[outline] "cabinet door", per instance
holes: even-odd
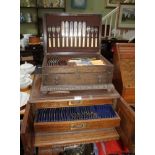
[[[121,119],[120,123],[120,127],[117,128],[117,130],[120,136],[120,138],[125,146],[126,146],[132,151],[134,150],[135,138],[135,112],[134,112],[123,98],[119,98],[121,99],[118,99],[118,103],[116,108],[117,112]]]
[[[21,137],[24,149],[25,155],[33,155],[34,138],[34,134],[33,130],[34,132],[33,125],[33,117],[31,107],[29,103],[26,106],[26,108],[23,120],[21,126]]]

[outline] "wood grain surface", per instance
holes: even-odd
[[[111,129],[107,129],[93,130],[80,131],[76,132],[71,132],[53,133],[39,134],[35,134],[35,146],[37,147],[41,147],[50,146],[57,147],[70,145],[79,144],[83,144],[88,143],[101,141],[114,140],[119,139],[119,136],[116,130],[112,128]]]

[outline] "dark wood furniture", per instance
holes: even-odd
[[[25,63],[25,61],[26,61],[35,65],[42,65],[43,59],[43,46],[41,45],[29,45],[28,47],[27,45],[24,51],[22,49],[20,52],[20,61],[21,65],[23,63]]]
[[[123,108],[127,106],[127,104],[125,101],[119,98],[120,97],[116,90],[113,90],[113,92],[109,92],[104,90],[92,91],[73,91],[68,94],[59,93],[57,94],[50,93],[48,94],[44,94],[40,91],[41,81],[41,75],[35,75],[34,82],[32,88],[31,97],[29,103],[27,104],[22,126],[21,131],[21,135],[23,143],[25,149],[25,153],[29,154],[33,154],[34,148],[52,149],[76,144],[96,142],[100,141],[115,140],[121,137],[124,143],[124,144],[128,145],[128,141],[130,141],[131,137],[131,128],[130,124],[134,119],[129,118],[128,111],[129,108]],[[46,122],[46,121],[39,123],[36,122],[36,114],[39,109],[53,108],[56,109],[64,107],[79,107],[97,105],[103,105],[108,104],[113,105],[113,108],[116,113],[116,117],[112,118],[95,119],[85,120],[79,120],[60,122],[57,121],[53,122]],[[76,97],[82,97],[78,99],[77,101]],[[134,133],[133,129],[132,133]]]
[[[112,73],[113,67],[111,63],[110,63],[99,54],[100,50],[101,28],[101,19],[99,15],[74,15],[62,14],[60,15],[47,15],[44,19],[44,41],[45,53],[42,74],[40,75],[35,75],[29,102],[26,107],[25,116],[24,115],[21,131],[21,137],[23,142],[25,153],[29,155],[33,154],[34,148],[38,148],[40,154],[44,154],[41,152],[47,152],[47,154],[51,154],[56,148],[60,148],[64,149],[64,147],[76,144],[94,143],[95,142],[113,140],[119,140],[121,133],[130,138],[131,131],[124,131],[124,129],[128,129],[128,117],[126,120],[125,125],[118,113],[125,119],[127,114],[126,109],[124,109],[124,116],[121,115],[122,110],[121,105],[125,107],[126,102],[120,98],[120,96],[113,86],[112,83]],[[74,23],[78,22],[79,26],[81,21],[85,21],[91,28],[98,27],[97,35],[93,34],[86,35],[85,41],[90,40],[90,46],[78,47],[80,40],[85,39],[75,35],[74,42],[75,44],[73,48],[71,45],[71,35],[68,39],[68,34],[64,36],[58,35],[54,30],[51,32],[52,27],[60,27],[61,21],[74,21]],[[56,56],[65,57],[83,58],[87,57],[87,59],[91,57],[99,58],[98,60],[102,62],[105,61],[105,65],[95,65],[81,66],[78,68],[77,66],[71,67],[67,64],[64,68],[64,65],[46,66],[47,60],[49,56],[54,57]],[[69,89],[65,83],[61,83],[59,79],[54,75],[61,74],[63,78],[67,73],[71,73],[68,81],[73,83],[73,89]],[[80,89],[76,87],[81,81],[77,79],[77,82],[74,78],[74,76],[83,76],[83,74],[88,75],[88,81],[86,78],[81,85],[90,83],[89,84],[90,89],[87,87]],[[49,86],[53,81],[48,81],[49,79],[54,77],[54,80],[53,86],[60,86],[60,88],[67,88],[67,89],[60,89],[43,91],[42,88],[43,84]],[[92,79],[97,79],[95,82],[99,80],[98,88],[94,87],[95,83],[90,77],[94,75],[92,72],[96,72],[98,75],[93,77]],[[110,90],[106,88],[100,88],[99,85],[102,84],[108,84],[112,87]],[[105,78],[98,80],[99,75],[102,75]],[[57,40],[61,41],[60,44],[56,43]],[[119,128],[121,132],[119,136]],[[47,78],[44,78],[46,74]],[[62,27],[61,31],[63,31]],[[68,79],[64,79],[64,81]],[[123,142],[124,138],[122,138]]]
[[[114,71],[113,82],[116,88],[123,98],[130,104],[134,104],[135,102],[135,44],[133,43],[116,43],[115,49],[114,52],[114,61],[113,59],[114,67]]]
[[[130,149],[130,150],[134,151],[135,141],[135,44],[133,43],[116,43],[114,50],[114,57],[113,61],[114,65],[114,71],[113,82],[117,90],[121,95],[122,96],[119,108],[117,108],[119,116],[121,117],[121,122],[120,127],[122,127],[118,129],[120,136],[124,143],[124,145],[127,145]],[[126,104],[122,104],[122,101],[128,103]],[[128,122],[128,126],[127,124]]]

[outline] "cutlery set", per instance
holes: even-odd
[[[95,65],[91,63],[93,62],[91,61],[99,61],[98,59],[94,57],[92,58],[85,57],[81,58],[77,58],[67,57],[69,56],[65,57],[55,56],[50,56],[47,61],[47,66],[63,66],[67,65],[71,66],[75,65],[74,66],[78,64],[85,65]]]
[[[48,26],[47,30],[48,34],[48,46],[49,48],[66,47],[96,47],[98,46],[99,28],[94,26],[87,26],[85,21],[62,21],[60,25],[61,26]]]
[[[38,111],[36,113],[37,117],[36,118],[36,122],[48,122],[65,121],[69,121],[82,120],[97,119],[108,118],[112,118],[116,117],[116,115],[111,105],[99,105],[97,106],[92,106],[74,107],[70,107],[54,108],[38,109]]]

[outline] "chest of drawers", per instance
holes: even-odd
[[[40,91],[41,83],[41,75],[36,75],[33,83],[31,95],[29,102],[26,107],[26,110],[21,130],[21,135],[23,143],[25,150],[28,154],[32,154],[35,148],[51,150],[57,148],[63,148],[70,145],[90,143],[102,141],[112,140],[116,140],[120,138],[119,134],[118,129],[121,129],[124,134],[124,126],[127,127],[130,120],[126,115],[126,113],[122,116],[121,111],[122,113],[121,105],[127,105],[125,101],[120,99],[119,95],[115,89],[111,92],[103,90],[93,91],[94,90],[80,91],[73,91],[69,93],[53,93],[45,94]],[[121,126],[122,117],[126,118],[126,121],[122,129]],[[125,131],[125,132],[130,138],[130,131]]]

